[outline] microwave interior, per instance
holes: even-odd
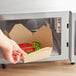
[[[48,22],[50,25],[51,31],[52,29],[53,40],[53,44],[54,44],[52,52],[52,56],[57,55],[61,55],[61,17],[55,17],[53,18],[43,18],[29,19],[24,19],[10,20],[6,20],[0,21],[0,27],[4,33],[5,30],[9,33],[15,24],[22,24],[26,27],[32,32],[36,32],[41,26],[45,25],[45,27]],[[2,56],[2,54],[0,53],[0,56]],[[1,52],[3,51],[0,51]]]

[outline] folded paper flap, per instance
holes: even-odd
[[[49,49],[51,52],[52,47],[46,47],[44,48],[43,48],[39,50],[28,55],[26,56],[31,56],[32,54],[36,55],[37,54],[38,56],[39,52],[46,51],[48,52]]]
[[[52,33],[50,27],[46,26],[42,26],[38,31],[34,33],[33,37],[33,41],[35,41],[39,42],[41,47],[47,47],[45,46],[49,47],[53,47],[53,42]]]
[[[44,48],[43,48],[39,50],[28,55],[23,59],[24,64],[25,63],[34,61],[39,60],[50,57],[51,52],[52,48],[53,47],[46,47]]]
[[[14,25],[14,26],[9,34],[10,38],[17,42],[18,44],[25,43],[30,43],[34,41],[39,42],[41,47],[41,48],[46,47],[53,47],[53,43],[52,34],[51,30],[49,26],[43,26],[39,29],[37,29],[39,30],[32,35],[32,32],[25,27],[21,24],[18,24]]]
[[[9,35],[11,38],[19,44],[22,43],[31,43],[32,41],[32,32],[25,27],[21,24],[18,24],[14,25],[14,26],[10,32]]]

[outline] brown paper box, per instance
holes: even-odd
[[[49,26],[43,26],[39,29],[38,30],[38,31],[33,34],[31,34],[33,33],[21,24],[16,24],[12,29],[10,33],[9,34],[10,38],[17,42],[18,44],[25,43],[33,43],[31,42],[36,41],[40,43],[40,45],[41,49],[32,53],[27,55],[23,60],[24,63],[35,61],[46,58],[50,57],[53,46],[53,43],[52,34],[51,30]]]

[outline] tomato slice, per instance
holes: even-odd
[[[35,51],[34,45],[30,43],[22,43],[24,44],[19,44],[20,48],[23,50],[25,50],[23,51],[27,53],[28,51],[33,52]]]
[[[27,47],[25,48],[22,49],[26,52],[29,51],[34,52],[35,48],[33,47]]]
[[[33,44],[29,43],[23,43],[21,44],[18,45],[22,48],[24,47],[35,46]]]

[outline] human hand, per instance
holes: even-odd
[[[4,58],[8,61],[14,64],[18,62],[20,59],[24,58],[25,55],[27,55],[17,44],[16,42],[8,38],[3,34],[1,36],[0,45],[2,49],[3,55]]]
[[[17,44],[15,44],[17,43],[12,40],[10,38],[7,42],[6,44],[5,42],[3,49],[2,47],[3,53],[3,57],[8,61],[15,64],[16,63],[21,59],[25,57],[24,56],[27,54],[22,50],[21,50]]]

